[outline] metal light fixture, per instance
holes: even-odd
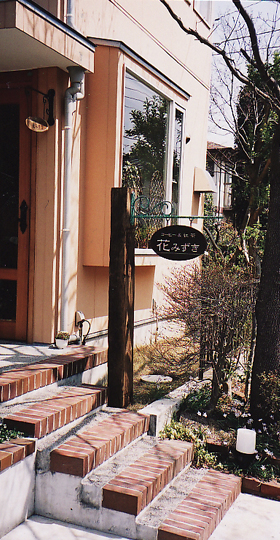
[[[31,130],[38,133],[47,131],[50,126],[54,125],[55,120],[53,114],[53,104],[55,93],[55,89],[50,89],[46,95],[44,93],[32,88],[31,90],[43,95],[44,111],[44,117],[45,115],[45,105],[48,100],[48,108],[46,109],[46,113],[48,116],[48,118],[46,121],[45,118],[29,116],[26,120],[26,126]]]

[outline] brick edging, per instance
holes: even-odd
[[[273,480],[268,482],[264,482],[259,479],[254,478],[250,477],[242,477],[242,493],[246,493],[255,495],[267,498],[273,498],[280,501],[280,482]]]
[[[105,404],[107,400],[107,388],[87,385],[87,386],[65,388],[61,393],[36,403],[21,408],[17,411],[4,417],[3,421],[9,429],[15,429],[24,433],[25,435],[37,438],[41,438],[49,434]]]
[[[24,438],[16,438],[6,442],[0,443],[0,472],[6,469],[22,460],[26,457],[35,452],[35,440]]]
[[[188,465],[190,464],[193,456],[193,444],[188,442],[177,440],[168,440],[161,441],[148,452],[124,469],[112,479],[103,487],[102,494],[102,506],[109,509],[137,516],[162,490],[167,485]]]

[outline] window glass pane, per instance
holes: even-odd
[[[172,201],[175,205],[176,213],[178,213],[179,209],[179,195],[180,181],[181,169],[182,147],[182,140],[183,118],[183,113],[176,108],[175,117],[174,138],[173,161],[172,189]]]
[[[127,72],[125,87],[125,108],[124,131],[123,154],[123,185],[126,186],[137,188],[139,194],[156,199],[163,200],[165,193],[165,179],[168,103],[166,99],[161,96]]]
[[[16,320],[16,306],[17,286],[17,282],[8,280],[0,280],[0,319],[5,320]]]
[[[132,188],[137,192],[137,196],[149,197],[152,207],[165,199],[166,185],[167,136],[169,103],[165,98],[130,74],[126,72],[125,87],[125,103],[123,149],[122,185]],[[143,220],[137,224],[136,239],[139,247],[148,247],[148,239],[161,224],[160,220]]]
[[[212,11],[212,1],[210,0],[195,0],[194,5],[195,9],[203,18],[206,21],[210,24],[211,23]]]
[[[18,222],[19,184],[19,106],[11,104],[0,105],[0,268],[17,268]]]

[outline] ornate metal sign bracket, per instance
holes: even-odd
[[[176,208],[173,202],[167,201],[156,201],[152,200],[147,197],[143,196],[135,197],[135,195],[132,191],[131,198],[131,205],[130,222],[132,226],[137,218],[142,220],[149,219],[157,219],[161,220],[164,219],[168,221],[172,219],[188,219],[190,223],[190,226],[192,226],[194,220],[201,219],[214,219],[218,220],[223,219],[223,216],[218,216],[214,215],[210,216],[192,216],[176,215]]]

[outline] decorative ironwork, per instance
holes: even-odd
[[[150,219],[161,220],[188,219],[191,226],[194,220],[201,219],[205,220],[210,219],[220,220],[224,218],[224,216],[218,216],[214,215],[208,216],[194,216],[176,215],[176,208],[173,202],[167,201],[158,201],[152,200],[144,196],[140,196],[136,198],[134,193],[132,191],[131,202],[131,212],[130,217],[131,225],[134,224],[136,219],[141,220],[152,220]]]
[[[131,224],[133,224],[136,219],[165,219],[169,220],[175,217],[175,206],[172,202],[163,200],[161,201],[152,200],[147,197],[143,196],[135,197],[134,193],[132,193],[131,204]]]

